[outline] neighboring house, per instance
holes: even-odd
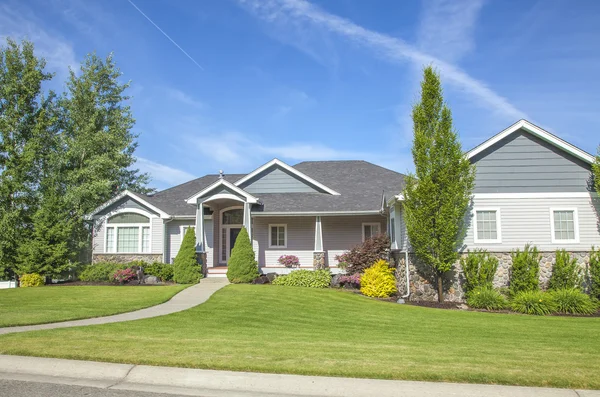
[[[151,195],[143,195],[125,191],[90,214],[89,218],[94,220],[93,245],[93,261],[129,261],[139,259],[172,263],[178,252],[184,234],[190,226],[196,230],[197,250],[205,258],[209,276],[225,275],[231,250],[243,225],[247,228],[262,272],[286,273],[290,270],[278,263],[279,256],[286,254],[297,255],[302,268],[329,267],[336,271],[337,263],[335,257],[373,235],[386,231],[388,218],[385,197],[391,197],[402,188],[404,175],[364,161],[337,161],[303,162],[292,167],[276,159],[247,174],[233,175],[208,175]]]
[[[393,257],[402,264],[402,258],[409,257],[408,266],[398,266],[399,291],[413,293],[412,299],[436,299],[436,293],[413,260],[403,220],[402,199],[404,175],[363,161],[336,161],[304,162],[292,167],[276,159],[245,175],[209,175],[148,196],[124,192],[89,215],[94,220],[93,261],[108,260],[127,261],[138,259],[171,263],[177,254],[184,233],[190,226],[196,229],[197,249],[206,259],[209,275],[224,275],[232,247],[242,226],[247,226],[261,272],[289,272],[277,262],[282,254],[298,255],[302,269],[326,266],[337,272],[335,256],[351,248],[370,236],[386,231],[391,235]],[[592,245],[600,246],[599,205],[597,194],[592,193],[591,155],[525,120],[521,120],[467,153],[476,168],[476,183],[471,210],[467,217],[468,228],[462,251],[484,248],[501,258],[495,285],[507,285],[511,261],[510,252],[529,243],[537,246],[544,256],[541,266],[541,282],[546,283],[550,274],[555,250],[564,248],[575,255],[583,264]],[[446,299],[461,300],[460,268],[452,276]],[[408,275],[410,291],[405,288]]]
[[[593,192],[591,165],[594,161],[593,156],[525,120],[521,120],[468,152],[467,156],[476,167],[476,180],[471,210],[468,216],[468,228],[462,251],[485,249],[500,258],[500,264],[495,281],[495,286],[507,286],[512,250],[521,249],[528,243],[537,246],[543,255],[540,271],[540,281],[544,284],[548,282],[556,249],[565,249],[577,258],[580,264],[584,264],[593,245],[600,246],[600,206],[598,195]],[[402,194],[389,198],[391,226],[392,249],[402,254],[397,256],[400,260],[410,250],[403,221]],[[409,277],[413,299],[435,299],[437,293],[417,272],[409,254]],[[459,280],[459,272],[455,272],[446,298],[450,300],[462,300],[462,291]],[[399,268],[401,292],[406,292],[406,269]]]

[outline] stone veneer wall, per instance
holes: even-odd
[[[315,270],[324,269],[325,267],[325,252],[314,252],[313,255],[313,266]]]
[[[437,292],[434,275],[429,268],[419,263],[411,253],[409,257],[410,290],[411,294],[409,299],[413,301],[437,301]],[[465,298],[463,288],[464,279],[459,260],[444,280],[445,292],[445,300],[452,302],[463,302]],[[509,283],[509,274],[512,263],[510,252],[489,252],[498,258],[499,262],[493,283],[495,288],[507,287]],[[546,290],[551,275],[556,256],[555,252],[541,252],[539,279],[541,288]],[[401,296],[406,293],[405,261],[403,257],[397,260],[396,274],[398,290]],[[589,252],[570,252],[571,256],[575,258],[582,269],[586,268],[589,263]]]
[[[156,262],[162,262],[163,258],[162,254],[94,254],[92,258],[92,263],[103,262],[130,263],[129,262],[141,260],[149,263]]]

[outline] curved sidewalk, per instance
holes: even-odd
[[[136,320],[161,316],[181,311],[191,308],[205,302],[214,293],[229,283],[226,278],[210,278],[201,280],[199,284],[189,287],[175,295],[167,302],[154,306],[130,312],[109,316],[53,323],[34,325],[10,327],[0,328],[0,335],[5,334],[41,330],[72,327],[103,324]]]

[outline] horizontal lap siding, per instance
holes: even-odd
[[[361,216],[325,216],[321,217],[323,237],[323,247],[326,252],[334,251],[334,257],[336,252],[342,252],[350,249],[362,242],[362,223],[379,223],[381,232],[386,232],[386,219],[378,215],[363,215]],[[332,255],[326,255],[329,266],[336,266],[338,261],[331,261]]]
[[[550,144],[524,131],[520,131],[495,144],[473,158],[476,168],[476,182],[475,193],[515,193],[538,192],[586,192],[592,168],[587,164],[566,153]]]
[[[162,254],[164,249],[164,238],[163,240],[164,228],[163,219],[157,217],[155,218],[151,218],[151,234],[152,232],[151,241],[151,253],[156,254]]]
[[[501,216],[501,234],[502,242],[497,244],[474,244],[474,218],[470,223],[465,241],[467,249],[482,248],[492,251],[501,252],[521,248],[528,243],[535,244],[541,251],[553,251],[559,248],[575,251],[588,251],[592,245],[600,245],[599,219],[600,205],[597,198],[593,199],[588,197],[584,198],[509,199],[505,198],[501,199],[479,198],[474,198],[474,207],[482,207],[499,208]],[[578,213],[579,233],[579,243],[564,244],[552,243],[551,228],[551,217],[550,208],[576,208]]]
[[[181,231],[182,226],[195,226],[195,220],[192,219],[188,220],[177,220],[167,223],[168,243],[167,241],[168,249],[166,259],[171,263],[179,251],[183,238]],[[205,237],[207,245],[207,262],[210,266],[212,260],[213,250],[213,233],[212,220],[205,220]]]
[[[105,228],[105,222],[99,223],[94,225],[93,245],[92,249],[94,254],[100,254],[104,253]]]
[[[265,250],[265,259],[264,266],[269,267],[282,267],[278,260],[281,255],[293,255],[298,257],[301,268],[308,267],[313,267],[313,250],[286,250],[279,251],[281,250]]]
[[[253,220],[253,246],[257,255],[257,260],[260,266],[268,266],[277,265],[276,260],[282,255],[292,252],[306,252],[301,255],[308,255],[309,251],[311,256],[310,264],[312,267],[312,253],[314,249],[315,233],[315,227],[316,217],[255,217]],[[287,248],[269,248],[269,233],[268,224],[287,224]],[[307,258],[303,261],[308,262]]]
[[[252,194],[259,193],[281,193],[304,192],[317,192],[317,190],[295,176],[279,167],[275,167],[264,171],[250,180],[240,185],[244,190]]]

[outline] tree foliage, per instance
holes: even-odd
[[[595,189],[598,194],[600,194],[600,145],[598,148],[598,153],[592,166],[593,172],[594,177]]]
[[[509,287],[511,295],[514,296],[521,292],[534,291],[539,291],[539,264],[541,257],[537,247],[527,244],[522,252],[519,248],[511,253],[512,261],[512,267],[510,271],[510,278]]]
[[[390,245],[390,237],[386,234],[380,234],[367,239],[362,243],[354,247],[349,251],[337,256],[338,261],[346,267],[347,274],[362,273],[376,262],[387,258]]]
[[[259,276],[258,267],[248,233],[245,227],[242,228],[236,239],[228,264],[227,277],[231,283],[248,283],[253,281]]]
[[[417,258],[434,271],[437,279],[438,300],[443,302],[443,277],[453,266],[458,257],[458,250],[462,243],[466,232],[466,216],[474,184],[474,167],[464,155],[457,134],[453,128],[451,111],[444,102],[439,74],[431,67],[426,67],[421,85],[421,97],[419,102],[414,105],[412,114],[414,133],[412,152],[416,172],[408,176],[403,190],[405,219],[408,236]]]
[[[188,228],[183,240],[179,251],[174,261],[173,268],[173,281],[182,284],[197,284],[202,277],[202,270],[200,265],[197,260],[196,253],[196,240],[194,228]]]
[[[552,274],[549,281],[548,289],[552,290],[567,289],[574,289],[579,287],[581,283],[581,271],[576,258],[572,257],[566,250],[564,249],[556,251],[556,259],[552,270]]]
[[[485,250],[478,249],[468,253],[466,257],[461,258],[460,263],[465,279],[465,291],[469,293],[477,288],[484,289],[492,289],[494,277],[498,267],[498,259]]]

